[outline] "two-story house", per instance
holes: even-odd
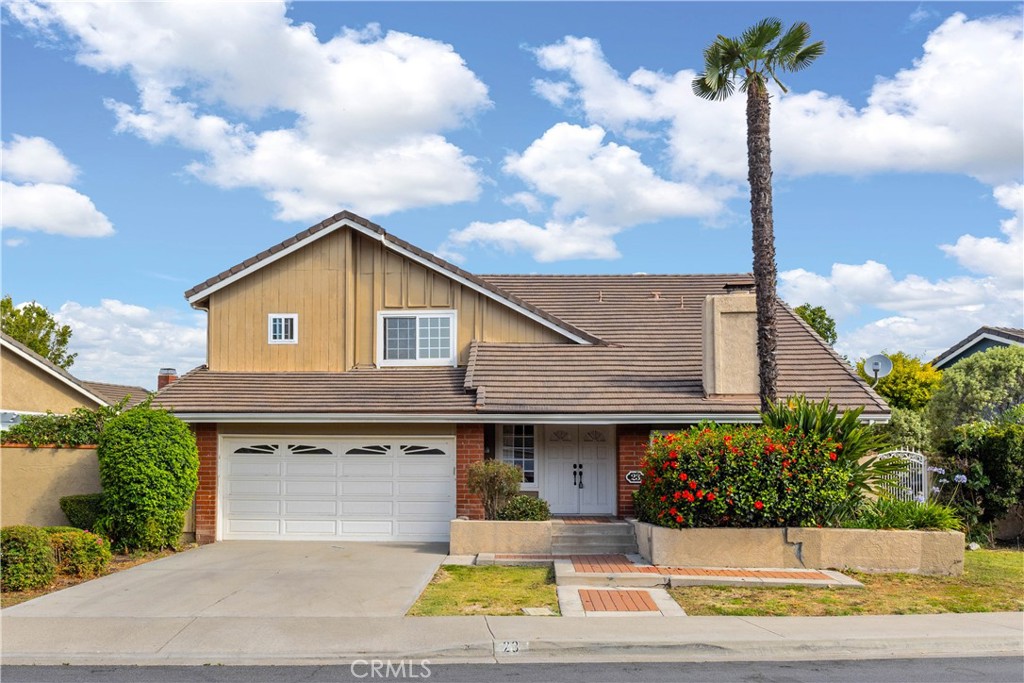
[[[344,211],[186,291],[188,302],[208,314],[208,362],[159,391],[156,401],[195,426],[201,461],[196,507],[196,539],[286,539],[447,540],[450,519],[482,517],[481,503],[465,489],[467,467],[483,458],[499,458],[523,469],[522,490],[546,499],[555,515],[629,516],[639,475],[638,464],[652,430],[676,428],[704,420],[751,422],[758,419],[754,296],[750,275],[475,276]],[[779,395],[829,396],[843,407],[865,406],[864,419],[887,420],[888,408],[827,345],[788,308],[779,305]]]

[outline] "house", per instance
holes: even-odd
[[[128,406],[136,405],[148,396],[149,391],[142,387],[83,381],[78,379],[6,334],[0,332],[0,412],[3,430],[17,422],[21,415],[50,413],[65,414],[78,407],[94,409],[102,405],[112,405],[128,396]]]
[[[964,339],[958,342],[937,356],[930,364],[937,369],[948,369],[964,358],[995,348],[1013,345],[1024,345],[1024,329],[1014,328],[983,326]]]
[[[758,420],[755,306],[750,275],[482,276],[471,274],[351,213],[341,212],[186,291],[191,306],[208,313],[208,362],[160,390],[154,401],[193,425],[200,449],[200,479],[196,502],[196,540],[287,539],[446,540],[453,517],[482,518],[481,502],[466,490],[467,467],[483,458],[500,458],[524,470],[523,490],[548,500],[554,514],[629,516],[640,462],[651,431],[706,421],[749,422]],[[889,408],[796,314],[779,305],[779,393],[828,397],[844,407],[865,407],[864,420],[888,420]]]

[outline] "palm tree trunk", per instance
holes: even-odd
[[[753,270],[756,292],[759,376],[761,410],[765,410],[776,402],[777,367],[776,358],[777,340],[776,317],[776,270],[772,202],[772,181],[770,137],[770,104],[767,90],[764,85],[754,80],[747,89],[747,111],[748,177],[751,195],[751,214],[753,238]]]

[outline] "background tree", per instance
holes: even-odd
[[[786,93],[786,89],[776,75],[780,72],[795,72],[807,67],[824,53],[824,42],[809,43],[810,27],[804,22],[794,23],[783,35],[781,22],[774,18],[767,18],[750,27],[737,39],[720,35],[704,52],[704,70],[691,84],[696,96],[711,100],[724,100],[734,93],[737,81],[741,91],[746,92],[747,141],[753,247],[753,270],[756,288],[760,393],[761,408],[764,412],[775,403],[777,378],[776,279],[770,149],[770,104],[767,86],[770,78]]]
[[[979,420],[995,421],[1007,415],[1019,415],[1024,401],[1024,346],[1008,346],[989,350],[965,358],[943,372],[941,383],[929,407],[929,418],[936,443],[949,439],[955,427]]]
[[[829,315],[824,307],[820,306],[811,306],[808,302],[795,308],[794,311],[827,343],[831,346],[837,341],[836,325],[834,319]]]
[[[906,410],[920,410],[926,406],[934,393],[939,388],[943,372],[918,358],[901,352],[891,354],[887,354],[893,364],[893,369],[887,376],[880,378],[874,386],[875,391],[885,398],[891,407]],[[858,374],[870,383],[874,381],[873,375],[867,372],[864,367],[865,361],[860,359],[856,366]]]
[[[18,307],[13,306],[12,297],[8,295],[0,299],[0,329],[11,337],[52,362],[62,369],[68,369],[73,363],[78,354],[68,354],[67,349],[72,333],[71,327],[64,325],[59,325],[46,308],[34,302]]]

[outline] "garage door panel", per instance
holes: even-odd
[[[229,481],[228,490],[229,495],[280,495],[282,491],[282,483],[280,480],[268,479],[253,480],[239,479]]]
[[[284,480],[284,495],[288,496],[295,495],[312,495],[337,496],[337,482],[333,480],[302,480],[296,481]]]
[[[328,477],[333,478],[337,476],[338,466],[337,462],[333,460],[322,460],[320,461],[289,461],[284,463],[284,474],[289,477],[293,476],[304,477]]]
[[[455,517],[454,484],[454,442],[450,439],[426,438],[403,442],[396,439],[263,437],[242,439],[226,437],[221,441],[224,454],[221,533],[223,538],[335,538],[359,540],[447,540],[450,520]]]
[[[282,513],[282,503],[278,500],[256,499],[228,499],[226,506],[228,515],[247,514],[269,515],[278,516]]]
[[[246,477],[272,477],[276,478],[282,475],[282,463],[269,461],[262,459],[247,459],[245,460],[232,461],[229,471],[231,476]]]
[[[302,515],[306,516],[311,515],[336,517],[338,513],[338,506],[336,501],[332,500],[284,500],[284,513],[286,516],[291,515]]]
[[[327,520],[311,520],[307,519],[291,520],[284,520],[284,533],[292,535],[310,535],[335,536],[337,532],[337,523],[335,519]]]

